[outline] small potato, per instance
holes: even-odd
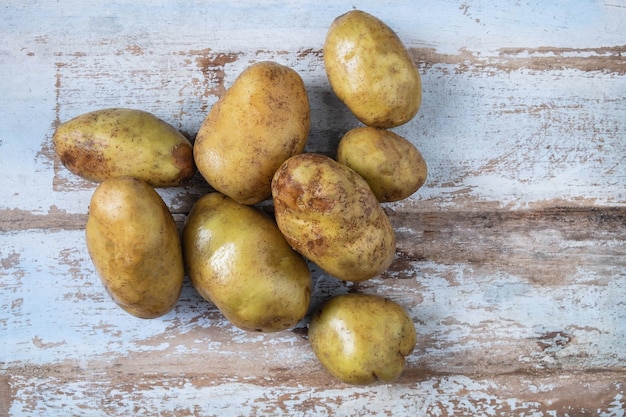
[[[427,165],[418,149],[410,142],[400,135],[388,130],[363,126],[352,129],[344,135],[339,143],[337,153],[337,160],[351,168],[364,177],[380,202],[390,202],[402,200],[413,194],[425,183],[427,175]]]
[[[105,180],[97,187],[90,202],[88,220],[86,226],[86,243],[92,261],[101,280],[111,297],[122,309],[135,316],[142,318],[153,318],[161,316],[172,310],[180,296],[184,275],[184,269],[181,244],[177,228],[173,218],[167,207],[155,190],[144,181],[130,177],[117,177]]]
[[[65,167],[78,176],[96,182],[101,182],[109,178],[123,176],[131,176],[142,180],[154,187],[168,187],[179,186],[195,175],[196,170],[193,158],[192,146],[185,136],[164,121],[149,113],[141,110],[121,108],[109,108],[86,113],[61,124],[56,130],[53,139],[54,148]]]
[[[401,125],[411,120],[420,109],[422,93],[420,76],[404,45],[393,30],[378,18],[360,10],[353,10],[338,17],[333,21],[326,35],[324,46],[324,63],[329,82],[336,95],[364,125],[382,128],[389,128]]]
[[[303,151],[307,141],[310,127],[310,108],[304,82],[296,71],[286,66],[273,62],[266,61],[253,64],[240,74],[233,84],[211,109],[200,128],[194,146],[194,157],[200,173],[214,189],[242,204],[256,204],[268,198],[271,194],[270,185],[273,174],[284,160]]]
[[[313,316],[309,325],[308,338],[313,351],[324,367],[334,376],[344,382],[356,385],[364,385],[373,383],[378,379],[387,383],[392,382],[400,376],[405,367],[405,359],[413,350],[416,343],[416,330],[412,320],[405,309],[397,303],[379,296],[366,294],[352,293],[337,296],[326,302]]]
[[[275,215],[278,226],[292,247],[330,274],[344,281],[363,281],[374,277],[389,267],[395,256],[395,234],[390,222],[367,182],[353,170],[329,157],[319,154],[305,153],[293,157],[284,162],[276,173],[272,182],[272,193],[274,200]]]
[[[312,284],[309,270],[305,260],[288,245],[272,218],[255,207],[241,204],[217,192],[206,195],[195,203],[183,228],[183,241],[185,262],[192,284],[203,298],[212,302],[233,325],[248,331],[277,332],[296,325],[305,315],[309,306]]]

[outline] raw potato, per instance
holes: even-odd
[[[364,281],[378,275],[389,267],[395,255],[395,233],[389,220],[366,181],[354,171],[329,157],[319,154],[305,153],[288,159],[275,174],[272,184],[276,221],[280,229],[292,247],[330,274],[344,281]]]
[[[324,43],[324,63],[330,85],[335,93],[361,122],[372,127],[387,128],[399,126],[411,120],[418,111],[421,104],[421,78],[405,47],[394,31],[378,18],[360,10],[354,10],[337,17],[331,24]]]
[[[211,109],[200,128],[194,146],[194,157],[200,173],[214,189],[243,204],[256,204],[268,198],[271,194],[270,185],[273,174],[284,160],[304,151],[310,128],[310,111],[307,93],[303,81],[297,72],[290,68],[274,62],[265,61],[254,64],[241,73],[234,83]]]
[[[118,177],[104,180],[94,192],[90,203],[88,220],[86,226],[86,242],[89,253],[96,270],[109,294],[120,307],[132,315],[142,318],[154,318],[166,314],[174,307],[180,296],[184,275],[184,268],[180,238],[174,219],[163,201],[153,188],[143,181],[130,177]]]
[[[389,130],[363,126],[352,129],[344,135],[339,143],[337,151],[337,160],[351,168],[365,178],[380,202],[390,202],[402,200],[412,195],[425,183],[427,175],[427,165],[421,154],[413,144],[403,137]]]
[[[416,330],[411,318],[403,307],[394,302],[379,296],[366,294],[353,293],[334,297],[325,303],[313,316],[310,323],[308,333],[309,342],[315,354],[326,369],[337,378],[346,383],[357,385],[371,384],[379,379],[387,383],[392,382],[400,376],[405,367],[405,359],[413,350],[416,343]]]
[[[311,276],[305,260],[288,245],[275,223],[269,216],[255,207],[241,204],[217,192],[206,194],[194,204],[183,230],[184,257],[192,284],[204,299],[213,302],[227,319],[236,326],[247,331],[275,332],[287,329],[297,324],[305,315],[309,306],[311,291]]]
[[[123,176],[132,176],[143,180],[153,187],[166,187],[179,186],[194,175],[196,171],[191,143],[179,132],[170,125],[150,113],[141,110],[121,108],[109,108],[86,113],[61,124],[57,129],[53,137],[53,145],[63,164],[73,173],[91,181],[101,182],[109,178]]]

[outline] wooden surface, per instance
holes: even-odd
[[[399,1],[320,2],[234,1],[213,2],[119,1],[109,2],[10,0],[0,6],[0,306],[0,416],[125,416],[129,415],[206,416],[314,415],[625,416],[626,396],[626,4],[623,0],[554,2]],[[207,112],[238,74],[252,62],[269,59],[291,66],[301,74],[309,90],[313,123],[307,150],[332,154],[340,135],[358,124],[330,91],[322,65],[322,43],[331,20],[354,6],[374,14],[389,24],[406,44],[423,78],[423,105],[415,120],[395,130],[414,142],[429,165],[428,183],[407,201],[384,205],[398,234],[397,258],[385,274],[359,285],[346,285],[311,266],[315,284],[311,310],[333,295],[353,291],[382,294],[405,306],[414,320],[419,340],[402,377],[395,383],[352,388],[333,379],[316,360],[306,341],[306,319],[293,329],[276,334],[245,333],[232,327],[186,283],[176,310],[157,320],[138,320],[118,309],[104,292],[83,244],[87,207],[95,185],[70,174],[51,149],[51,138],[57,124],[86,111],[113,106],[137,107],[155,114],[193,138]],[[158,190],[181,225],[194,201],[210,189],[199,177],[188,187]]]

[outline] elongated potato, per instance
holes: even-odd
[[[273,174],[284,160],[303,151],[308,137],[310,126],[310,110],[306,88],[299,74],[289,67],[270,61],[264,61],[252,65],[242,72],[233,84],[212,108],[200,128],[194,146],[194,158],[201,174],[213,188],[241,204],[257,204],[271,196],[270,184]]]
[[[118,177],[105,180],[98,186],[93,195],[89,207],[89,214],[86,226],[86,243],[90,256],[98,274],[107,291],[115,302],[128,313],[141,318],[153,318],[161,316],[173,309],[180,295],[184,276],[184,269],[181,244],[176,225],[171,214],[163,201],[153,188],[143,181],[130,177]]]
[[[123,108],[109,108],[83,114],[59,125],[53,137],[53,143],[55,150],[65,167],[75,174],[91,181],[100,182],[112,177],[129,176],[139,178],[154,187],[166,187],[179,186],[194,175],[196,171],[191,143],[179,132],[166,122],[145,111]]]
[[[272,194],[274,199],[275,215],[278,226],[292,247],[330,274],[340,279],[348,281],[363,281],[374,277],[389,267],[395,256],[395,233],[389,220],[367,182],[353,170],[325,155],[304,153],[284,161],[272,180]]]
[[[297,324],[305,315],[309,305],[312,285],[309,269],[304,258],[290,247],[269,215],[254,207],[238,203],[220,193],[214,192],[205,195],[194,204],[183,229],[184,258],[192,284],[203,298],[214,303],[226,318],[237,327],[249,331],[274,332],[284,330]]]
[[[336,94],[360,121],[367,125],[382,128],[391,128],[409,122],[420,109],[422,93],[420,76],[404,45],[395,32],[386,24],[376,17],[361,10],[353,10],[336,18],[329,27],[324,45],[324,63],[329,83]]]

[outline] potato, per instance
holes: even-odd
[[[405,359],[414,349],[416,342],[416,331],[413,322],[405,309],[397,303],[376,295],[353,293],[333,297],[324,303],[311,319],[308,332],[308,339],[313,351],[324,367],[334,376],[344,382],[356,385],[370,384],[379,379],[387,383],[392,382],[400,376],[405,367]]]
[[[309,307],[311,291],[311,277],[306,261],[288,245],[272,218],[255,207],[241,204],[217,192],[212,192],[204,196],[194,204],[183,229],[183,242],[185,263],[192,284],[203,298],[212,302],[231,323],[246,331],[277,332],[296,325],[305,315]]]
[[[419,73],[402,42],[393,30],[378,18],[360,10],[353,10],[336,18],[329,27],[324,44],[324,65],[330,85],[337,96],[362,123],[373,127],[388,128],[399,126],[411,120],[419,110],[421,103],[421,79]]]
[[[193,158],[192,146],[185,136],[164,121],[149,113],[141,110],[121,108],[109,108],[83,114],[59,125],[53,136],[53,144],[56,152],[64,165],[73,173],[88,180],[100,182],[112,177],[131,176],[142,180],[154,187],[168,187],[181,185],[195,174],[196,170]]]
[[[403,137],[389,130],[365,126],[361,126],[348,131],[340,140],[337,151],[337,161],[346,165],[361,175],[368,183],[380,202],[390,202],[397,201],[407,198],[415,192],[425,183],[427,175],[427,166],[421,154],[413,144]]]
[[[97,187],[90,202],[88,220],[86,226],[86,244],[92,261],[101,280],[111,297],[122,309],[135,316],[142,318],[155,318],[168,313],[175,305],[180,296],[184,275],[184,268],[180,238],[173,218],[167,207],[157,192],[144,181],[130,177],[118,177],[105,180]]]
[[[303,151],[307,141],[310,127],[310,111],[308,98],[304,83],[296,70],[274,62],[264,61],[252,65],[242,72],[232,85],[211,109],[200,128],[194,146],[194,157],[200,173],[214,189],[242,204],[256,204],[268,198],[271,194],[270,185],[273,174],[284,160]]]
[[[395,255],[395,234],[390,222],[367,182],[353,170],[327,156],[313,153],[303,153],[285,161],[274,176],[272,184],[272,195],[274,199],[275,215],[278,226],[292,247],[328,273],[344,281],[364,281],[379,274],[389,267]]]

